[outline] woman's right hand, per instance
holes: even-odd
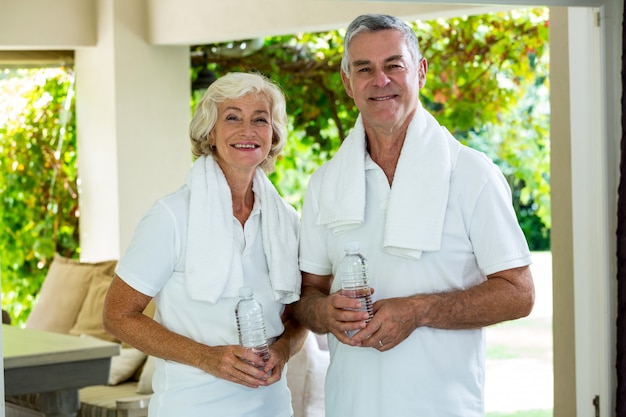
[[[267,381],[270,375],[263,370],[264,363],[262,359],[250,350],[238,345],[227,345],[225,346],[206,346],[207,354],[203,356],[200,366],[201,369],[217,377],[252,388],[256,388],[268,385]]]
[[[217,377],[250,387],[255,388],[268,385],[267,381],[269,377],[268,373],[263,371],[264,361],[251,351],[238,345],[218,346],[208,346],[176,333],[172,332],[142,313],[152,298],[139,292],[128,285],[119,277],[115,276],[107,293],[103,315],[103,324],[106,330],[113,335],[149,355],[196,367]]]

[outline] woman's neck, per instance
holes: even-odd
[[[254,195],[252,188],[253,176],[243,177],[239,177],[227,176],[226,179],[231,192],[232,200],[233,214],[240,222],[243,227],[252,210],[254,203]]]

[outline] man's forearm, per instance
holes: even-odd
[[[301,324],[317,334],[323,334],[328,333],[329,330],[323,317],[324,306],[321,304],[325,302],[326,295],[318,289],[310,287],[303,287],[300,300],[295,305],[295,317]]]
[[[287,361],[300,351],[304,344],[309,331],[294,318],[292,318],[283,323],[285,329],[283,333],[274,344],[274,349],[279,349],[284,360]]]
[[[419,312],[417,327],[424,326],[447,329],[468,329],[482,327],[508,320],[512,320],[529,315],[534,302],[534,290],[529,268],[519,268],[514,270],[502,271],[500,276],[493,276],[485,282],[468,290],[437,294],[419,295],[411,297],[416,305],[415,311]]]

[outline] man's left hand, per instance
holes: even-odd
[[[391,349],[403,341],[417,328],[416,311],[416,301],[415,297],[394,298],[379,300],[373,304],[374,316],[365,328],[360,331],[352,337],[352,342],[355,342],[361,346],[374,348],[380,351],[386,351]]]

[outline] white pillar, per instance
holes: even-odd
[[[175,190],[182,182],[192,159],[187,132],[190,116],[190,95],[189,48],[185,46],[151,46],[146,39],[147,26],[144,0],[98,0],[98,39],[96,47],[77,48],[75,57],[76,81],[78,164],[80,182],[81,232],[81,259],[92,261],[119,258],[129,243],[138,220],[157,198]]]
[[[621,8],[615,4],[610,8],[551,8],[551,112],[552,198],[553,220],[552,238],[554,301],[554,333],[555,417],[595,415],[594,398],[598,398],[598,414],[608,416],[615,407],[615,358],[616,279],[616,184],[619,177],[618,164],[620,130],[617,122],[620,109],[618,97],[622,90],[619,75],[620,44],[615,40],[621,33]]]

